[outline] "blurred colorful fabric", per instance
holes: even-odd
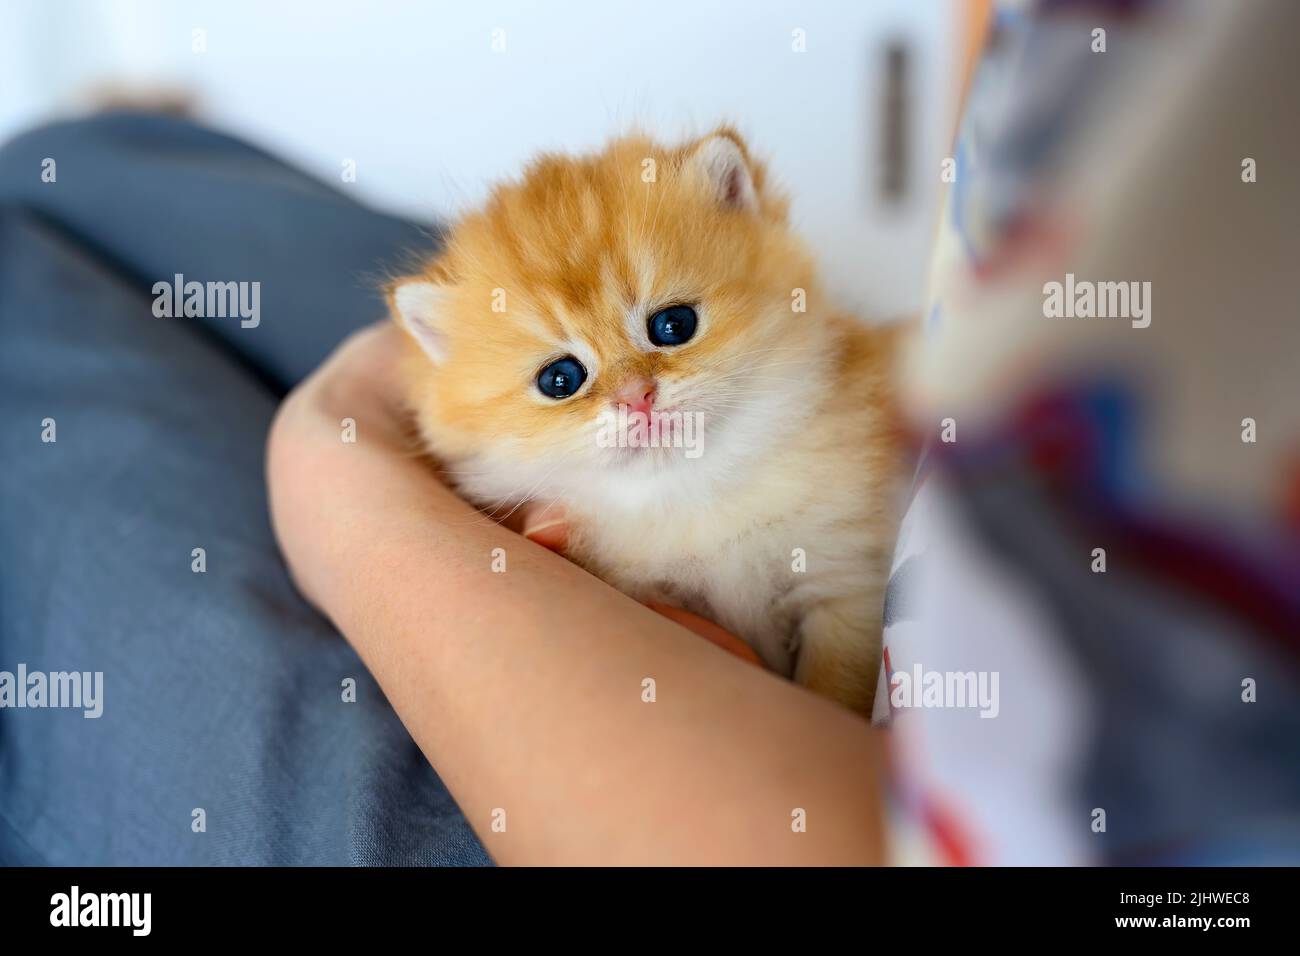
[[[1300,863],[1300,305],[1295,286],[1300,250],[1299,4],[1279,3],[1020,3],[1001,8],[970,91],[933,262],[930,307],[906,374],[911,426],[927,448],[901,535],[886,610],[886,665],[876,717],[892,721],[898,861],[1015,864]]]

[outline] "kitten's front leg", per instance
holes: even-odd
[[[796,682],[859,713],[870,716],[877,686],[882,642],[881,603],[873,596],[856,595],[817,603],[806,611],[799,624],[799,647],[794,674]]]

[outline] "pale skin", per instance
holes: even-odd
[[[356,334],[284,401],[268,438],[267,467],[272,524],[296,584],[354,645],[423,753],[439,773],[492,857],[501,864],[875,864],[883,861],[882,736],[859,717],[755,666],[732,636],[683,612],[654,611],[628,598],[542,545],[480,515],[448,489],[413,448],[392,373],[402,332],[385,323]],[[564,529],[545,514],[523,516],[534,539],[561,546]],[[356,442],[343,442],[344,418],[356,421]],[[491,570],[496,548],[504,549],[506,572]],[[654,703],[644,701],[646,679],[654,680]],[[504,810],[505,832],[492,826]]]

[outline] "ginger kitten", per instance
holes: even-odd
[[[506,511],[527,500],[564,506],[570,523],[567,556],[633,597],[681,606],[715,621],[748,642],[770,668],[858,711],[869,711],[877,682],[883,597],[895,528],[895,481],[899,468],[890,386],[895,329],[867,328],[824,305],[809,255],[787,224],[787,206],[734,131],[725,129],[681,148],[665,148],[639,135],[616,140],[598,155],[577,158],[543,156],[518,181],[497,187],[484,207],[456,223],[443,250],[418,273],[395,280],[388,291],[392,312],[412,342],[402,376],[421,434],[463,494],[482,508]]]

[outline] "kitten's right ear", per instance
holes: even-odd
[[[441,364],[446,358],[446,334],[441,330],[448,291],[443,287],[418,276],[400,279],[390,287],[388,297],[393,318],[418,343],[433,362]]]
[[[725,208],[748,212],[757,211],[758,203],[756,187],[748,156],[739,135],[729,128],[724,128],[697,143],[688,157],[688,168],[698,181],[703,183],[718,203]]]

